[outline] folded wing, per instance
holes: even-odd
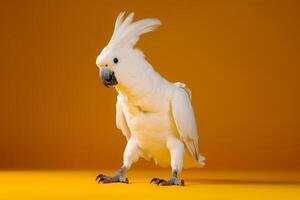
[[[131,136],[130,130],[127,123],[123,110],[122,105],[122,99],[119,94],[118,98],[117,96],[116,111],[116,124],[117,128],[121,130],[123,134],[126,138],[128,141]]]
[[[204,157],[200,155],[198,148],[198,136],[197,127],[193,110],[190,98],[189,90],[185,88],[184,89],[184,85],[179,85],[177,84],[178,89],[174,92],[171,102],[172,113],[177,129],[179,135],[181,139],[190,153],[199,164],[204,165],[204,161],[205,159]]]

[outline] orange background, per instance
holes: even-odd
[[[299,1],[145,1],[110,1],[0,1],[0,37],[1,43],[0,54],[1,58],[0,85],[1,90],[0,107],[0,169],[85,169],[116,168],[121,165],[123,151],[126,141],[115,125],[115,110],[116,92],[103,86],[99,79],[95,59],[110,38],[116,16],[122,10],[136,12],[136,18],[155,17],[160,18],[163,24],[156,32],[143,36],[138,44],[156,70],[169,80],[185,82],[193,92],[193,102],[199,128],[200,142],[200,150],[207,158],[206,169],[300,169],[299,86],[300,24]],[[141,160],[134,168],[151,168],[155,166]]]

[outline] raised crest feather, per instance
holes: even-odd
[[[118,16],[115,23],[115,26],[113,34],[107,46],[116,46],[122,48],[122,47],[126,47],[133,48],[133,47],[137,42],[142,34],[147,33],[152,31],[158,26],[161,24],[160,20],[152,18],[144,19],[133,22],[134,14],[133,12],[131,13],[124,19],[125,12],[121,12]]]

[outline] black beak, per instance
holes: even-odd
[[[105,86],[107,87],[115,85],[118,83],[114,73],[112,70],[105,68],[101,68],[100,70],[100,74],[99,74],[102,81]]]

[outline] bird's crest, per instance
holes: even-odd
[[[152,18],[144,19],[137,21],[133,22],[134,13],[133,12],[131,13],[124,19],[125,12],[121,12],[118,16],[115,23],[115,26],[113,34],[107,46],[127,47],[132,48],[137,42],[139,38],[139,36],[145,33],[153,31],[155,28],[161,24],[160,20]]]

